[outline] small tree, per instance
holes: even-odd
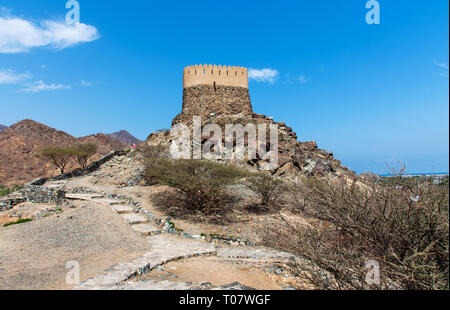
[[[60,169],[61,174],[65,174],[64,173],[65,168],[70,161],[70,160],[76,153],[75,149],[71,147],[51,146],[47,146],[39,149],[39,153],[44,157],[50,160],[56,167]]]
[[[285,188],[284,182],[281,179],[274,177],[267,173],[255,173],[250,176],[245,182],[244,184],[261,198],[262,205],[269,207],[278,199]]]
[[[96,144],[92,143],[87,143],[85,144],[77,144],[74,146],[75,152],[75,154],[77,161],[80,165],[82,169],[85,169],[87,166],[89,158],[93,156],[97,151],[98,150],[98,146]]]

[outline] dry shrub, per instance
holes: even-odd
[[[147,179],[162,185],[166,185],[176,189],[176,197],[184,207],[205,212],[218,206],[222,206],[228,199],[225,190],[226,186],[236,183],[241,178],[246,174],[240,169],[232,165],[228,164],[205,160],[181,159],[174,160],[159,156],[147,158],[146,162],[146,166],[144,174]]]
[[[438,186],[428,179],[419,180],[406,178],[400,176],[389,180],[388,184],[374,184],[369,188],[356,185],[313,179],[307,181],[301,188],[302,199],[294,202],[294,211],[309,219],[312,225],[302,225],[285,220],[272,228],[267,229],[265,239],[270,245],[295,253],[307,259],[311,264],[299,268],[300,273],[311,280],[316,287],[324,289],[391,289],[395,288],[412,289],[449,289],[449,202],[448,183]],[[382,283],[376,286],[367,284],[364,279],[367,272],[364,268],[367,260],[376,260],[380,265]]]
[[[260,197],[262,205],[268,207],[276,206],[280,200],[281,196],[287,189],[286,185],[280,178],[274,177],[268,173],[264,172],[250,174],[252,175],[247,178],[243,184]]]
[[[75,144],[73,147],[75,151],[75,156],[77,161],[81,167],[82,169],[86,169],[90,157],[91,157],[96,153],[98,149],[98,145],[93,143],[86,143],[84,144]]]
[[[170,187],[169,189],[153,194],[151,200],[157,209],[173,219],[181,219],[195,223],[207,223],[219,225],[227,225],[233,222],[233,206],[235,202],[234,196],[223,195],[222,199],[215,204],[208,205],[206,208],[200,209],[193,207],[186,202],[184,195],[177,190]]]

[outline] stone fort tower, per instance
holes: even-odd
[[[243,67],[214,65],[197,65],[184,68],[183,81],[183,99],[182,112],[173,121],[173,125],[180,122],[191,123],[193,115],[206,116],[210,116],[211,114],[220,115],[249,114],[253,113],[248,87],[248,73],[247,69]]]

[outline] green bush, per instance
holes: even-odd
[[[198,210],[204,210],[210,207],[219,205],[226,199],[225,187],[238,182],[236,181],[246,175],[241,169],[231,165],[205,160],[182,159],[176,160],[169,159],[159,156],[147,158],[144,176],[152,182],[156,182],[160,184],[169,186],[177,190],[180,199],[186,207],[192,208]]]
[[[15,185],[11,186],[0,186],[0,197],[5,196],[9,194],[22,189],[23,187],[23,185]]]

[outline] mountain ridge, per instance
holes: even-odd
[[[120,130],[120,131],[108,134],[106,135],[113,139],[117,140],[125,144],[129,145],[138,144],[143,142],[132,135],[126,130]]]
[[[0,184],[4,185],[25,183],[37,178],[54,176],[58,174],[58,170],[53,165],[43,158],[39,158],[38,148],[47,145],[56,145],[65,146],[80,143],[94,143],[98,145],[98,151],[92,158],[93,161],[115,150],[121,149],[126,146],[124,143],[113,139],[103,133],[99,133],[83,137],[77,138],[67,133],[48,126],[30,119],[26,119],[16,123],[9,127],[0,131],[0,161],[2,164],[0,167]],[[67,170],[75,169],[78,165],[73,162],[68,165]]]

